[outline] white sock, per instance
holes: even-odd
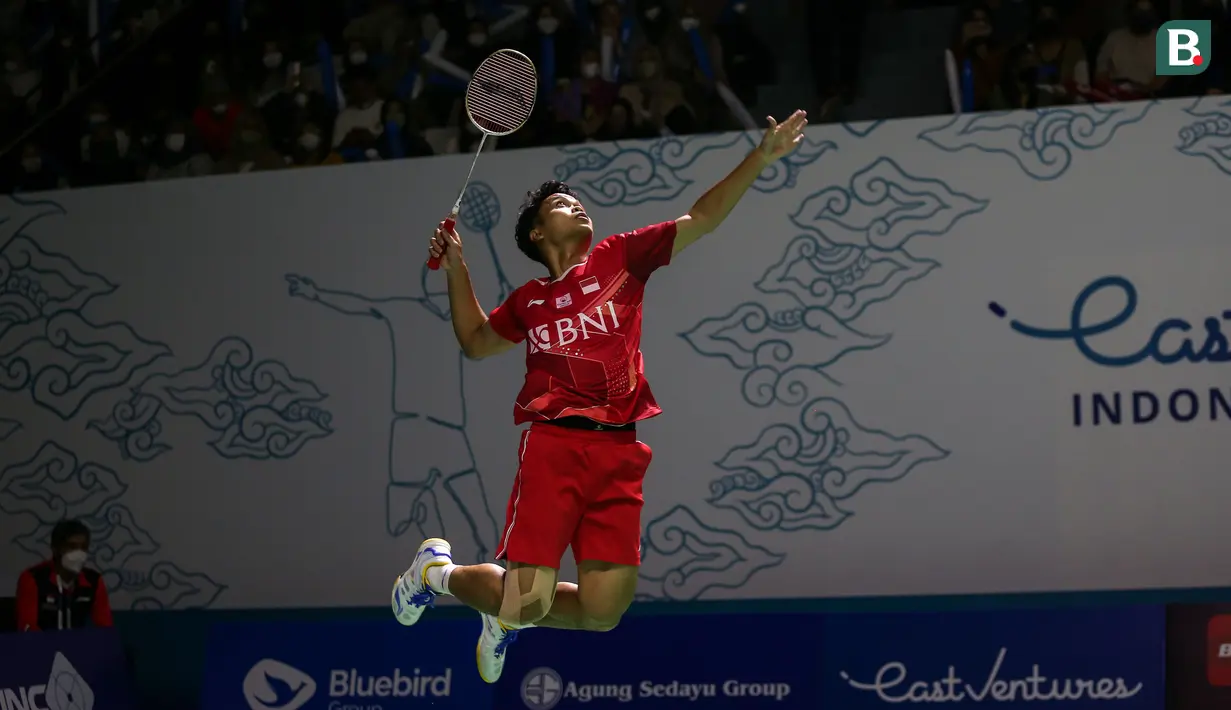
[[[429,587],[438,594],[450,595],[448,587],[448,580],[450,575],[458,566],[451,563],[443,565],[435,565],[427,569],[426,575]]]

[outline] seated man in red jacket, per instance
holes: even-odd
[[[79,521],[69,520],[57,523],[52,532],[52,558],[24,571],[19,577],[16,597],[17,627],[18,631],[61,630],[88,627],[112,627],[112,616],[106,589],[100,572],[85,568],[90,540],[89,529]]]

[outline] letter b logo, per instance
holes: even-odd
[[[1231,643],[1228,643],[1220,645],[1218,653],[1218,659],[1231,659]]]
[[[1231,686],[1231,615],[1221,614],[1210,618],[1207,628],[1207,679],[1211,686],[1227,688]]]
[[[1162,76],[1195,75],[1204,72],[1208,67],[1211,60],[1211,35],[1212,23],[1207,20],[1199,21],[1173,21],[1162,24],[1156,35],[1156,74]]]

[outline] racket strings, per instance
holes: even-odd
[[[473,74],[466,93],[466,106],[470,119],[485,133],[500,135],[511,133],[521,127],[532,113],[537,95],[537,75],[533,64],[525,55],[509,50],[500,50],[485,59]]]

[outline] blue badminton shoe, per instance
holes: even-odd
[[[396,581],[393,587],[391,604],[394,614],[400,623],[406,626],[414,625],[420,618],[426,608],[433,605],[437,593],[428,585],[427,572],[433,567],[452,564],[451,547],[447,541],[437,538],[429,538],[421,544],[411,565]]]

